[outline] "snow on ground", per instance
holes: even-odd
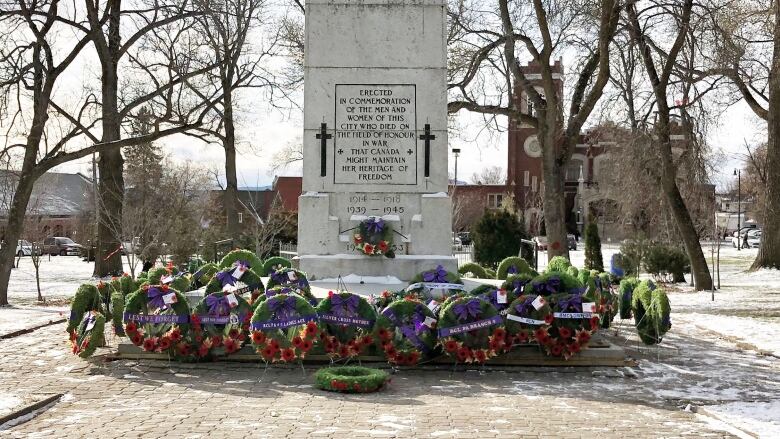
[[[736,402],[724,404],[716,407],[707,408],[706,412],[731,425],[733,425],[743,430],[752,432],[762,438],[776,438],[780,437],[780,400],[768,402]]]

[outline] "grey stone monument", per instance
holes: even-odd
[[[303,193],[299,199],[298,265],[314,280],[352,274],[367,276],[393,276],[406,280],[439,264],[450,270],[456,270],[456,262],[452,255],[451,201],[447,194],[448,179],[447,152],[445,1],[439,0],[307,0],[306,5],[304,90]],[[361,221],[372,216],[381,218],[392,227],[396,257],[366,256],[354,248],[352,237]]]

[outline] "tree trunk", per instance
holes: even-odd
[[[119,251],[120,241],[118,234],[122,229],[122,221],[124,190],[124,181],[123,177],[124,161],[120,149],[113,149],[100,154],[98,165],[100,176],[98,185],[101,213],[101,220],[98,225],[97,249],[95,257],[94,276],[101,277],[112,275],[121,275],[122,271],[121,255]],[[102,111],[102,142],[108,142],[120,139],[120,122],[117,107],[117,91],[118,87],[117,64],[111,59],[101,59],[103,64],[102,93],[103,100]]]
[[[780,269],[780,2],[774,2],[773,8],[775,21],[774,28],[774,46],[772,66],[769,78],[769,100],[767,121],[768,125],[768,138],[766,160],[766,185],[764,221],[760,249],[751,269],[770,268]]]
[[[231,84],[223,84],[223,90],[225,91],[224,106],[225,137],[223,144],[225,152],[226,189],[224,196],[224,207],[227,220],[227,228],[228,236],[233,239],[238,239],[240,234],[238,219],[238,208],[239,204],[238,200],[237,181],[236,155],[235,142],[235,129],[233,117],[232,96],[230,90]]]
[[[31,195],[35,180],[35,178],[29,173],[22,172],[8,213],[8,222],[6,228],[5,236],[6,244],[0,250],[0,305],[8,305],[8,288],[11,272],[16,254],[16,246],[12,244],[19,240],[24,228],[24,220],[26,211]]]
[[[557,256],[562,256],[569,260],[567,236],[565,205],[564,178],[563,173],[566,169],[558,163],[558,152],[559,148],[554,139],[540,123],[539,140],[554,146],[550,147],[542,146],[543,179],[544,183],[543,201],[545,228],[547,240],[547,247],[548,261]]]

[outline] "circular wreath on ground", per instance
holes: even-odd
[[[529,343],[535,341],[541,343],[549,334],[549,328],[554,320],[552,308],[544,297],[537,295],[524,295],[519,297],[511,303],[506,318],[506,326],[509,343],[520,344]]]
[[[237,266],[225,268],[215,274],[206,286],[206,294],[223,291],[227,292],[231,292],[239,296],[244,296],[249,295],[249,302],[253,302],[264,290],[264,286],[260,276],[251,269],[244,266]]]
[[[544,296],[548,296],[554,294],[581,292],[583,289],[583,284],[577,279],[565,273],[557,272],[548,272],[536,277],[529,283],[524,286],[523,293],[528,295],[535,294]]]
[[[288,362],[304,358],[306,354],[313,347],[319,332],[316,312],[310,303],[298,294],[279,294],[262,301],[253,314],[250,327],[251,331],[250,339],[257,353],[267,362],[275,362],[279,361]]]
[[[262,270],[262,276],[270,276],[274,272],[280,269],[285,268],[291,268],[292,264],[290,260],[279,256],[275,256],[268,259],[264,262]]]
[[[285,287],[293,289],[299,294],[308,300],[314,307],[317,303],[316,299],[311,292],[311,289],[305,273],[293,268],[286,267],[271,273],[266,290],[267,291],[272,290],[276,287]]]
[[[376,335],[377,343],[384,353],[389,363],[396,365],[414,365],[434,351],[436,342],[436,317],[430,309],[418,300],[405,298],[392,303],[383,310],[378,317],[376,327]]]
[[[469,292],[473,296],[478,297],[488,302],[502,315],[506,315],[510,304],[518,297],[513,291],[489,285],[481,285]]]
[[[524,290],[525,286],[531,282],[534,277],[530,274],[525,273],[523,274],[509,275],[506,280],[502,283],[501,288],[505,290],[510,291],[517,297],[524,294]]]
[[[546,334],[537,335],[537,340],[548,355],[568,359],[587,347],[592,336],[598,329],[600,325],[600,317],[596,312],[598,293],[593,290],[586,293],[581,292],[556,294],[546,298],[552,306],[554,319],[552,325]]]
[[[357,250],[368,256],[381,255],[391,258],[395,257],[392,238],[393,233],[391,226],[384,221],[381,217],[370,217],[361,221],[357,228],[357,232],[353,236],[353,241]]]
[[[165,285],[155,285],[153,286],[144,286],[127,298],[123,318],[125,325],[125,332],[134,344],[149,352],[167,353],[176,357],[188,357],[192,355],[191,346],[185,340],[189,328],[190,310],[186,298],[179,292]]]
[[[209,284],[209,283],[217,272],[220,270],[216,264],[212,263],[207,263],[198,268],[193,274],[191,278],[191,287],[193,290],[198,289]]]
[[[377,315],[373,307],[361,296],[347,292],[334,293],[330,291],[328,297],[322,300],[316,308],[320,323],[321,331],[320,335],[326,354],[332,358],[348,358],[360,355],[369,347],[374,344],[373,333]]]
[[[423,272],[416,275],[406,289],[406,294],[418,297],[423,301],[427,302],[433,299],[441,302],[456,291],[464,291],[463,282],[458,274],[447,271],[439,264],[435,269]]]
[[[527,261],[520,257],[515,256],[513,257],[508,257],[501,261],[496,272],[496,278],[502,280],[506,280],[508,276],[512,275],[523,274],[538,275],[530,267]]]
[[[190,337],[195,341],[194,354],[200,358],[211,356],[222,356],[229,355],[241,349],[248,337],[249,323],[252,316],[252,309],[249,303],[243,298],[232,293],[216,292],[208,295],[201,300],[195,308],[191,317],[192,332]]]
[[[236,249],[227,253],[220,261],[218,265],[220,269],[235,267],[240,263],[248,268],[250,268],[257,272],[261,270],[263,266],[263,262],[254,252],[243,249]]]
[[[507,342],[506,332],[503,320],[496,309],[488,302],[476,297],[463,297],[449,303],[441,312],[438,332],[439,342],[448,356],[452,357],[458,362],[470,363],[474,362],[483,363],[502,352],[508,350],[510,346]]]
[[[72,301],[68,323],[66,330],[71,335],[82,321],[84,314],[88,311],[95,311],[102,312],[101,296],[96,286],[89,284],[82,284],[77,290]]]
[[[378,369],[356,366],[340,366],[319,369],[315,374],[315,384],[317,388],[328,391],[348,393],[365,393],[374,392],[382,389],[386,384],[390,382],[390,377],[388,373]]]
[[[96,311],[89,311],[84,313],[81,321],[71,333],[70,339],[72,348],[72,352],[82,358],[88,358],[94,353],[96,349],[103,341],[104,337],[105,317],[100,313]]]

